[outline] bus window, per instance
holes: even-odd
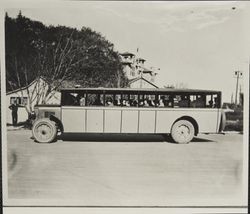
[[[174,101],[174,100],[172,95],[159,95],[158,102],[158,107],[169,107],[167,108],[171,107],[169,108],[173,107]]]
[[[77,99],[78,101],[76,102],[78,102],[80,106],[85,106],[86,104],[86,94],[78,94]]]
[[[209,94],[211,95],[207,95],[206,98],[206,107],[211,108],[220,108],[220,100],[219,100],[220,98],[218,94]]]
[[[137,107],[138,105],[138,95],[134,94],[130,94],[129,97],[129,102],[130,106]]]
[[[122,101],[121,98],[121,94],[117,94],[113,93],[114,94],[105,94],[105,106],[121,106]]]
[[[121,95],[119,94],[117,94],[113,96],[113,102],[114,106],[121,106]]]
[[[114,101],[112,97],[106,97],[105,100],[105,106],[114,106]]]
[[[144,105],[144,95],[142,94],[141,93],[138,97],[138,105],[139,107],[143,107]]]
[[[201,95],[197,95],[196,103],[196,107],[199,108],[204,108],[205,106],[205,96]]]
[[[179,107],[179,103],[181,100],[181,96],[180,95],[176,95],[173,97],[173,101],[174,107]]]
[[[110,94],[105,94],[105,100],[104,105],[107,106],[114,106],[114,96],[116,95]]]
[[[121,106],[129,107],[130,105],[129,98],[129,94],[123,94],[122,97],[121,102]]]
[[[174,107],[180,107],[185,108],[189,107],[190,103],[190,99],[189,95],[178,95],[174,97]]]
[[[103,106],[104,104],[103,94],[98,94],[100,93],[96,94],[88,93],[87,98],[87,106]]]
[[[206,95],[206,107],[208,108],[212,108],[214,103],[213,100],[213,96],[211,95]]]
[[[66,91],[68,92],[64,92],[62,96],[62,103],[60,104],[67,106],[76,106],[85,105],[85,94],[82,92],[74,92]]]
[[[215,108],[219,108],[220,106],[220,101],[218,95],[219,94],[214,94],[213,97],[213,106],[211,107]]]
[[[191,95],[190,98],[190,106],[194,108],[205,108],[206,106],[206,96],[204,95]]]
[[[156,103],[155,102],[155,95],[145,95],[144,98],[144,107],[155,107]]]
[[[137,105],[135,106],[144,107],[154,107],[158,106],[158,102],[156,96],[157,95],[147,94],[141,94],[139,95],[134,95],[135,97],[135,99],[137,102],[136,101]]]
[[[194,108],[195,107],[196,97],[195,95],[190,95],[190,107]]]

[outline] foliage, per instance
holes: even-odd
[[[10,18],[6,12],[5,19],[6,69],[6,80],[7,92],[22,87],[27,86],[38,77],[43,77],[49,85],[42,100],[43,104],[50,98],[51,92],[56,90],[61,87],[62,83],[68,80],[78,82],[84,87],[123,87],[127,85],[127,80],[122,71],[122,66],[119,59],[119,55],[114,49],[114,45],[104,38],[101,34],[94,31],[89,28],[84,27],[80,30],[73,28],[62,26],[46,26],[42,23],[25,17],[20,12],[16,18]]]

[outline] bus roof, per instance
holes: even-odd
[[[212,90],[194,89],[182,89],[164,88],[151,88],[153,89],[147,88],[149,89],[143,88],[105,88],[99,87],[101,88],[65,88],[61,89],[62,93],[64,91],[79,91],[104,92],[126,92],[149,92],[168,93],[168,92],[173,93],[201,93],[208,94],[217,93],[221,93],[221,91]]]

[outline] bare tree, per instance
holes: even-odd
[[[33,56],[33,59],[28,62],[20,60],[16,57],[13,58],[14,62],[8,62],[12,67],[12,69],[15,73],[15,75],[9,75],[6,80],[9,81],[9,85],[14,87],[11,89],[17,88],[21,89],[21,97],[24,98],[24,91],[26,91],[28,102],[27,111],[29,112],[33,111],[32,105],[41,103],[44,104],[48,102],[55,94],[61,86],[64,81],[72,78],[74,72],[74,68],[84,59],[79,59],[78,55],[79,51],[79,47],[75,44],[72,38],[73,32],[68,39],[64,43],[61,38],[57,44],[54,42],[50,44],[44,43],[40,44],[39,51],[36,56]],[[36,78],[32,83],[32,88],[30,80],[35,76]]]
[[[71,79],[74,75],[75,69],[84,59],[79,57],[80,47],[76,45],[72,38],[73,32],[67,40],[66,38],[66,42],[62,42],[62,36],[56,45],[55,41],[51,44],[46,44],[41,52],[40,52],[38,57],[39,71],[43,76],[43,77],[47,83],[42,90],[44,94],[41,97],[41,102],[44,103],[48,102],[51,99],[61,86],[64,81]]]

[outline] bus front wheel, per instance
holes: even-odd
[[[42,143],[50,143],[56,138],[57,132],[57,128],[55,122],[50,120],[46,118],[42,118],[44,119],[39,119],[35,122],[33,126],[32,131],[33,136],[37,142]]]
[[[179,120],[173,124],[171,131],[171,136],[174,141],[179,144],[186,144],[190,142],[193,138],[195,133],[195,130],[193,125],[190,121],[186,120]]]

